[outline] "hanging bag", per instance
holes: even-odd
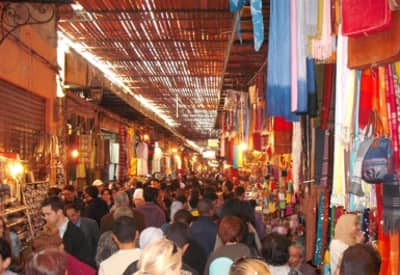
[[[389,28],[392,19],[391,12],[389,5],[389,1],[385,0],[342,0],[342,33],[346,36],[359,36],[381,31]]]
[[[391,140],[384,136],[379,136],[377,126],[381,126],[383,132],[383,124],[379,115],[377,111],[373,110],[370,117],[370,121],[367,126],[367,133],[371,133],[370,129],[372,128],[372,135],[368,136],[365,141],[360,144],[360,149],[363,145],[363,143],[371,142],[371,143],[364,157],[362,164],[362,168],[361,173],[362,179],[368,183],[385,183],[392,182],[394,174],[393,157],[393,150],[391,144]]]
[[[364,69],[369,67],[391,63],[400,60],[400,11],[393,12],[393,18],[391,26],[386,30],[365,36],[357,37],[349,37],[348,44],[348,67],[352,69]]]

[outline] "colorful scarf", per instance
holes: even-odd
[[[317,236],[315,246],[315,252],[313,262],[316,265],[320,265],[322,260],[322,252],[323,254],[322,247],[323,230],[324,218],[324,201],[325,195],[322,191],[320,194],[319,200],[318,211],[317,232]]]

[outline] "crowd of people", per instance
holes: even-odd
[[[318,275],[318,270],[306,262],[304,247],[289,235],[276,232],[265,232],[262,219],[256,218],[254,203],[245,199],[246,186],[242,184],[235,184],[228,180],[217,180],[213,178],[181,177],[173,181],[160,181],[153,178],[143,182],[132,180],[124,185],[115,183],[110,190],[98,179],[81,191],[70,185],[65,186],[61,189],[56,187],[49,188],[48,196],[40,205],[46,224],[41,232],[37,234],[32,244],[33,254],[26,262],[24,274],[62,275],[60,274],[97,274],[101,275],[138,274],[164,275],[169,274],[198,275],[220,275],[229,274],[240,275],[261,274],[284,275],[289,274]],[[331,243],[332,259],[332,274],[346,275],[350,274],[369,275],[379,274],[380,258],[374,249],[369,246],[360,244],[359,233],[354,217],[349,214],[338,220],[334,239]],[[14,274],[9,269],[13,251],[11,237],[4,227],[0,232],[0,264],[3,274]],[[348,230],[351,222],[354,230]]]

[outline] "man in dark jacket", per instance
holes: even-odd
[[[80,229],[71,222],[68,219],[64,214],[64,204],[61,199],[56,197],[52,197],[44,200],[41,205],[41,209],[47,224],[51,227],[57,227],[59,231],[60,236],[63,240],[64,250],[78,259],[86,263],[93,265],[93,263],[90,259],[89,251],[87,242],[83,233]]]
[[[207,257],[210,255],[214,248],[217,234],[218,226],[214,223],[213,218],[214,213],[212,200],[204,199],[199,201],[197,207],[200,215],[197,220],[192,223],[191,228],[192,236],[193,240],[197,241],[202,247]]]
[[[81,217],[80,210],[79,206],[74,204],[69,204],[65,206],[65,212],[70,221],[78,227],[83,232],[88,243],[90,254],[91,259],[94,262],[99,235],[99,229],[97,224],[95,220],[85,217]]]
[[[83,213],[83,216],[90,218],[95,220],[100,227],[100,222],[102,217],[108,213],[108,209],[107,205],[102,199],[98,198],[98,189],[94,186],[89,186],[85,188],[84,196],[85,200],[87,204],[87,205]]]

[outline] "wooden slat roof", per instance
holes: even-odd
[[[223,104],[224,91],[228,89],[243,89],[265,61],[266,51],[266,42],[258,53],[254,52],[250,7],[245,7],[241,14],[242,19],[241,26],[243,41],[242,45],[235,39],[228,56],[226,56],[234,26],[234,14],[229,13],[229,0],[77,0],[84,10],[79,11],[64,7],[60,13],[59,28],[67,37],[80,44],[90,52],[102,60],[119,76],[134,95],[139,95],[154,104],[157,113],[161,113],[177,123],[171,126],[184,136],[192,140],[210,138],[218,112]],[[264,19],[267,38],[267,19],[268,3],[264,1]],[[225,73],[223,71],[225,62]]]

